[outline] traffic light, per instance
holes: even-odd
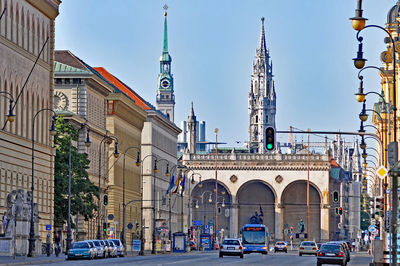
[[[333,194],[333,202],[337,203],[339,200],[339,195],[338,191],[334,191]]]
[[[375,211],[375,215],[380,217],[384,217],[384,198],[382,197],[377,197],[376,200]]]
[[[106,232],[107,230],[107,223],[104,222],[103,225],[103,231]]]
[[[343,213],[343,208],[341,207],[339,207],[338,211],[339,215],[342,215]]]
[[[335,211],[336,215],[339,214],[339,208],[335,208]]]
[[[269,151],[274,150],[275,146],[275,131],[273,127],[268,127],[266,130],[266,149]]]
[[[104,206],[107,206],[108,204],[108,195],[106,194],[104,194],[103,198],[103,202]]]
[[[290,230],[291,234],[294,230],[294,229],[291,225]]]

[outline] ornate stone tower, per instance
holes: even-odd
[[[276,99],[272,70],[272,62],[270,62],[270,58],[269,51],[266,47],[264,27],[264,18],[261,18],[262,24],[260,39],[260,45],[256,52],[256,56],[253,65],[253,70],[251,80],[249,96],[249,116],[250,120],[249,129],[249,152],[254,153],[266,153],[266,146],[265,131],[267,127],[273,127],[275,130]]]
[[[196,148],[197,136],[197,122],[196,117],[194,113],[193,103],[192,101],[191,108],[191,112],[188,118],[187,124],[189,136],[188,149],[190,153],[196,153]]]
[[[174,113],[175,99],[173,87],[173,77],[171,73],[171,65],[172,59],[168,51],[167,26],[167,10],[168,6],[166,4],[164,7],[165,11],[164,16],[165,16],[164,25],[164,33],[163,50],[162,54],[160,58],[160,73],[158,76],[158,80],[157,82],[158,86],[156,102],[157,108],[168,117],[170,121],[174,122]]]

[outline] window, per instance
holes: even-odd
[[[66,78],[64,82],[66,84],[70,84],[70,79],[68,78]]]
[[[56,78],[55,80],[55,84],[62,84],[62,79],[60,78]]]
[[[73,80],[73,84],[81,84],[81,78],[74,78]]]

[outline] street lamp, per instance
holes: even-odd
[[[136,165],[138,168],[141,164],[140,159],[140,148],[139,148],[135,146],[130,146],[126,148],[123,154],[123,205],[123,222],[122,237],[122,242],[126,251],[126,228],[125,230],[126,224],[126,212],[125,193],[125,185],[126,181],[125,176],[126,154],[130,149],[136,149],[137,151],[137,156]]]
[[[72,136],[69,136],[69,165],[68,172],[69,176],[68,183],[68,207],[67,228],[67,245],[66,252],[68,255],[68,252],[71,248],[72,241],[71,222],[71,180],[72,172],[71,174],[72,166],[72,161],[71,154],[72,154],[71,150],[72,144],[72,139],[71,141]],[[85,144],[86,147],[89,147],[91,143],[89,134],[90,130],[90,128],[86,125],[88,124],[84,124],[87,128]]]
[[[152,209],[153,213],[152,240],[152,249],[151,253],[154,254],[156,253],[156,225],[155,198],[156,193],[155,188],[156,176],[154,176],[153,189],[153,207]],[[168,176],[169,176],[168,165],[169,161],[165,159],[157,159],[157,157],[156,157],[154,169],[154,173],[157,174],[158,172],[157,166],[157,162],[166,161],[167,163],[167,165],[165,175]]]
[[[355,11],[355,17],[350,18],[351,21],[352,19],[352,26],[355,30],[359,31],[363,29],[365,27],[366,21],[367,19],[362,16],[362,11],[363,13],[362,6],[362,0],[358,0],[357,3],[357,8]]]
[[[7,120],[10,122],[14,122],[15,118],[16,115],[13,112],[13,105],[14,99],[12,94],[6,91],[0,91],[0,95],[2,94],[6,94],[1,96],[9,99],[9,112],[7,116]]]
[[[38,114],[44,111],[48,111],[53,113],[52,122],[51,127],[49,133],[53,137],[56,133],[55,126],[55,122],[56,114],[52,109],[46,108],[44,108],[38,111],[37,111],[32,120],[32,133],[31,131],[32,137],[32,164],[31,185],[31,212],[29,240],[29,244],[28,257],[34,257],[35,243],[34,220],[34,162],[35,156],[34,158],[35,144],[35,139],[34,135],[35,131],[35,120]]]
[[[216,195],[215,202],[215,225],[214,236],[214,240],[215,242],[217,237],[218,223],[218,207],[217,203],[218,187],[218,180],[217,176],[218,166],[218,133],[219,129],[217,128],[215,128],[214,133],[215,131],[216,141],[216,145],[215,164],[215,191]],[[218,240],[217,243],[218,245]]]
[[[99,169],[98,173],[99,177],[98,192],[99,197],[98,200],[98,222],[97,235],[97,239],[101,239],[100,227],[101,211],[101,165],[101,149],[104,141],[111,139],[114,140],[114,152],[113,154],[115,158],[118,158],[119,157],[118,146],[118,138],[114,136],[111,136],[105,135],[100,143],[99,148]]]
[[[140,235],[141,245],[141,249],[139,253],[139,255],[145,256],[144,255],[144,228],[143,209],[144,209],[143,202],[143,175],[144,175],[143,171],[143,167],[145,159],[151,157],[151,158],[154,157],[155,159],[155,164],[153,170],[153,172],[154,174],[158,172],[157,166],[156,163],[157,157],[154,155],[150,154],[146,156],[141,160],[141,230]]]
[[[187,205],[188,211],[187,219],[188,233],[188,237],[187,235],[188,242],[189,244],[189,239],[191,228],[191,204],[190,206],[191,200],[191,184],[195,185],[194,184],[196,183],[195,178],[196,175],[198,175],[199,179],[199,184],[201,184],[202,175],[198,173],[193,172],[192,168],[191,170],[186,171],[186,175],[189,171],[192,171],[191,180],[190,178],[189,187],[189,192],[188,207]]]

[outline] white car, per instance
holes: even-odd
[[[243,251],[243,247],[240,239],[232,238],[228,238],[224,240],[220,246],[219,255],[220,258],[224,256],[224,255],[231,256],[240,256],[240,258],[243,258],[244,254]]]

